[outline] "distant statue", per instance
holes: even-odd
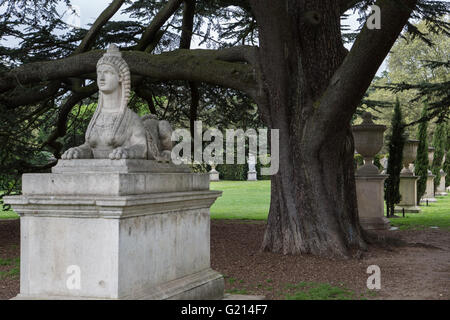
[[[171,139],[172,129],[168,121],[160,121],[150,114],[141,118],[134,112],[127,107],[130,94],[131,82],[130,71],[117,46],[111,44],[107,51],[97,63],[97,82],[99,89],[99,96],[98,105],[86,132],[84,145],[68,149],[62,156],[62,159],[147,159],[168,162],[171,158],[172,143]]]

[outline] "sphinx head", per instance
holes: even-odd
[[[128,101],[130,89],[130,72],[127,64],[124,59],[123,59],[119,50],[114,44],[111,44],[107,51],[97,63],[97,82],[100,92],[107,94],[122,88],[122,93],[125,103]]]

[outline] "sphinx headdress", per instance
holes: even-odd
[[[107,50],[107,52],[101,57],[97,63],[97,70],[100,65],[108,65],[113,67],[120,76],[121,80],[121,91],[120,114],[114,124],[113,135],[114,137],[119,129],[123,121],[125,115],[128,102],[130,96],[131,82],[130,70],[126,62],[122,57],[122,55],[118,48],[115,44],[111,44]],[[86,132],[86,140],[88,140],[93,126],[95,123],[103,107],[103,95],[100,91],[99,96],[98,105]]]

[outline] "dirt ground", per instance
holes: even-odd
[[[353,291],[357,298],[378,299],[450,299],[450,231],[435,229],[399,231],[400,230],[383,232],[400,238],[409,244],[405,246],[386,248],[372,247],[360,259],[344,260],[331,260],[308,255],[296,256],[274,254],[259,251],[266,223],[250,221],[221,221],[211,222],[211,262],[214,269],[225,275],[226,292],[246,294],[262,295],[269,299],[285,299],[286,295],[294,293],[291,285],[302,283],[327,283],[336,287],[346,288]],[[0,259],[13,259],[20,256],[20,229],[18,220],[0,221]],[[10,299],[19,293],[19,276],[0,277],[0,299]],[[369,265],[379,265],[381,272],[381,289],[375,292],[367,290],[366,283],[369,276],[366,272]],[[0,266],[0,271],[8,271],[12,266]]]

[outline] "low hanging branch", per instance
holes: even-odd
[[[132,74],[139,75],[162,81],[183,80],[208,83],[240,90],[254,97],[258,94],[257,80],[255,76],[255,67],[245,62],[244,58],[250,60],[255,52],[253,47],[243,46],[228,49],[216,50],[177,50],[157,55],[153,55],[138,51],[126,51],[122,53],[129,66]],[[4,93],[18,86],[71,77],[78,77],[86,74],[95,73],[97,62],[104,53],[104,50],[94,50],[84,53],[53,61],[30,63],[4,73],[0,74],[0,93]]]

